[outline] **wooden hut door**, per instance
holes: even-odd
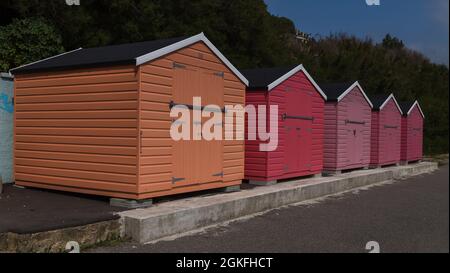
[[[395,151],[397,150],[395,146],[396,144],[394,137],[395,137],[395,133],[396,127],[395,127],[391,125],[385,125],[384,129],[385,131],[386,136],[384,146],[385,144],[385,148],[384,152],[383,150],[381,151],[385,153],[384,157],[386,158],[386,162],[395,160]]]
[[[282,114],[286,130],[285,158],[285,173],[293,173],[305,171],[309,171],[312,167],[312,125],[314,120],[312,116],[312,93],[309,91],[305,91],[298,88],[289,88],[286,92],[286,112]]]
[[[347,134],[346,138],[347,142],[346,144],[347,164],[349,165],[353,165],[355,161],[356,147],[355,148],[356,142],[355,144],[356,134],[356,129],[354,124],[348,123],[347,124]]]
[[[347,153],[347,163],[349,166],[361,164],[362,160],[364,140],[363,138],[365,122],[363,119],[364,114],[360,105],[365,102],[355,98],[349,98],[347,101],[346,111],[347,109],[347,118],[345,121],[347,129],[347,143],[346,147]]]
[[[214,113],[219,114],[223,114],[216,111],[209,111],[205,106],[213,104],[223,108],[224,83],[221,74],[209,73],[194,70],[184,67],[174,68],[173,100],[170,107],[176,107],[182,105],[190,108],[190,140],[173,141],[173,153],[172,157],[173,167],[173,176],[172,181],[175,187],[189,185],[206,183],[223,180],[223,140],[214,140],[208,141],[203,138],[202,132],[196,131],[193,128],[202,128],[205,123],[210,118],[206,117],[201,117],[200,122],[193,120],[194,114],[198,114],[202,116],[202,111],[211,115]],[[201,109],[193,108],[193,97],[201,97]],[[200,140],[194,140],[194,133],[196,133]],[[176,122],[175,118],[172,122]]]
[[[363,123],[362,121],[351,120],[347,120],[347,139],[346,137],[347,143],[346,142],[347,159],[348,165],[356,165],[362,162],[364,134]]]
[[[355,149],[355,159],[354,163],[357,164],[361,164],[363,160],[364,134],[364,124],[360,124],[362,125],[358,125],[356,130]]]

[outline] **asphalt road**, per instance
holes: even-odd
[[[130,243],[123,243],[113,246],[94,249],[90,252],[178,253],[183,252],[203,253],[270,252],[280,253],[339,252],[366,252],[365,247],[368,241],[378,241],[382,252],[405,252],[409,253],[422,252],[449,252],[449,167],[445,166],[435,173],[387,184],[328,198],[318,202],[275,210],[260,216],[222,226],[211,228],[202,233],[179,238],[171,241],[162,241],[147,245],[141,245]]]

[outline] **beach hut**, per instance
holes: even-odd
[[[169,116],[173,108],[188,109],[194,117],[211,104],[218,106],[245,104],[245,91],[248,81],[202,33],[194,36],[76,50],[11,70],[15,76],[16,109],[15,140],[15,177],[18,185],[145,201],[157,197],[216,188],[236,189],[244,177],[244,140],[195,140],[190,127],[187,135],[193,139],[176,141],[171,137],[170,130],[174,123],[180,123],[179,119]],[[193,97],[201,97],[201,105],[197,107],[193,104]]]
[[[286,67],[244,70],[243,74],[249,81],[249,86],[247,90],[246,101],[247,106],[262,107],[268,109],[267,113],[257,112],[257,130],[272,131],[277,124],[277,141],[272,141],[276,144],[266,150],[261,148],[261,144],[266,144],[266,140],[259,138],[246,140],[245,165],[245,177],[250,183],[258,185],[266,185],[275,183],[279,180],[297,177],[321,174],[323,167],[324,103],[327,97],[302,65]],[[247,123],[247,132],[251,131],[252,127],[250,119]],[[267,123],[268,130],[264,130],[264,123]]]
[[[14,121],[13,119],[14,107],[13,84],[13,78],[10,74],[6,73],[0,73],[0,183],[10,183],[14,182],[13,171],[13,125]]]
[[[401,102],[400,106],[402,109],[403,114],[402,121],[401,144],[401,164],[407,164],[411,162],[416,162],[422,160],[423,156],[423,136],[424,122],[425,116],[420,105],[418,101],[413,102]]]
[[[401,127],[402,111],[394,95],[390,94],[391,95],[379,95],[371,97],[370,98],[373,104],[372,117],[371,142],[371,157],[370,164],[372,168],[382,167],[385,166],[399,164],[401,151]]]
[[[343,83],[321,84],[321,88],[326,94],[328,99],[325,105],[325,120],[324,124],[325,128],[324,147],[324,174],[335,174],[347,170],[362,168],[368,168],[370,163],[371,116],[372,109],[373,105],[361,86],[357,81],[353,83]]]

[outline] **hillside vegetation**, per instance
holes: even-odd
[[[81,6],[67,6],[64,0],[8,0],[0,2],[0,69],[5,70],[65,51],[80,47],[89,47],[189,35],[205,32],[212,42],[239,68],[266,67],[302,63],[319,82],[344,81],[359,80],[369,94],[394,92],[399,100],[408,100],[419,99],[426,115],[425,152],[429,154],[447,153],[449,140],[448,123],[449,69],[445,66],[431,63],[426,57],[405,47],[401,40],[388,35],[380,44],[368,39],[363,40],[343,34],[338,34],[318,39],[311,38],[306,34],[298,34],[292,21],[286,18],[273,16],[268,12],[263,0],[180,0],[176,1],[162,0],[81,0]]]

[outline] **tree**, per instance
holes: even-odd
[[[4,26],[0,26],[0,71],[7,71],[12,68],[17,67],[24,64],[29,63],[61,53],[64,51],[61,38],[52,25],[46,22],[42,19],[25,19],[19,20],[15,19],[11,24]]]
[[[401,100],[419,100],[427,116],[425,130],[425,153],[447,153],[449,145],[448,106],[449,91],[449,70],[447,66],[434,64],[421,54],[408,49],[399,38],[387,34],[380,44],[368,39],[363,40],[344,34],[335,34],[320,38],[312,38],[306,34],[300,34],[308,39],[306,43],[299,37],[293,22],[286,18],[275,16],[269,13],[264,0],[82,0],[80,6],[67,6],[64,0],[1,0],[0,5],[0,25],[11,25],[0,28],[0,66],[2,70],[62,52],[62,47],[69,50],[81,47],[89,47],[191,35],[204,31],[208,37],[234,65],[241,69],[246,68],[292,65],[303,63],[318,82],[346,81],[360,81],[366,91],[373,94],[392,92]],[[37,22],[29,19],[34,17],[44,18]],[[13,22],[14,18],[23,19],[22,23]]]
[[[382,46],[385,48],[390,49],[403,49],[404,47],[404,42],[399,39],[395,37],[393,37],[389,34],[387,34],[383,40],[382,42]]]

